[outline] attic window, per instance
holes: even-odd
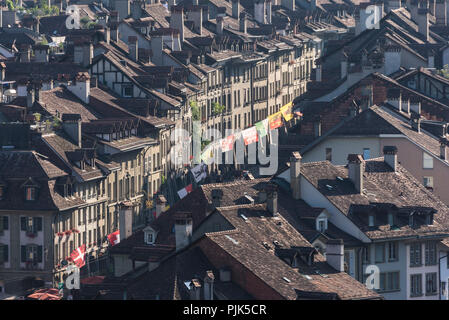
[[[34,187],[26,187],[25,190],[25,197],[26,201],[35,201],[36,199],[36,188]]]
[[[375,218],[373,214],[370,214],[368,218],[368,223],[369,227],[374,227],[375,223]]]
[[[324,233],[327,229],[327,219],[325,218],[321,218],[317,220],[317,230],[322,233]]]
[[[388,213],[388,224],[391,226],[395,225],[394,224],[394,217],[393,213]]]
[[[333,190],[333,187],[330,185],[326,184],[326,188],[329,190]]]

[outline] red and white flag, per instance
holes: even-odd
[[[189,185],[182,189],[178,191],[178,194],[181,199],[183,199],[188,193],[192,192],[193,188],[193,186],[194,185],[190,184]]]
[[[234,140],[234,136],[233,134],[227,137],[222,139],[221,142],[221,148],[222,152],[225,152],[233,150]]]
[[[80,247],[79,247],[72,252],[71,254],[71,258],[75,265],[79,268],[83,267],[85,265],[85,261],[86,245],[84,244]]]
[[[241,132],[244,140],[245,145],[248,145],[258,141],[258,139],[257,130],[255,126],[252,127],[247,129]]]
[[[118,230],[112,233],[107,236],[109,242],[112,247],[120,242],[120,231]]]

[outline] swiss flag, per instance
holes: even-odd
[[[120,231],[118,230],[108,235],[108,240],[111,246],[118,244],[120,241]]]
[[[84,244],[80,247],[79,247],[71,253],[71,258],[72,260],[79,269],[85,265],[85,261],[86,245]]]

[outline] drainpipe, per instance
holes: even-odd
[[[438,267],[439,269],[438,275],[439,287],[439,300],[441,300],[441,293],[442,295],[441,290],[441,260],[444,258],[448,258],[448,255],[447,255],[445,256],[444,256],[440,258],[439,259]],[[449,288],[446,289],[449,290]]]

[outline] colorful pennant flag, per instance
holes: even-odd
[[[276,113],[270,116],[269,115],[268,121],[269,119],[269,127],[270,131],[280,127],[282,126],[282,112],[280,111]]]
[[[181,199],[182,199],[193,190],[193,186],[194,185],[190,184],[189,185],[182,189],[178,191],[178,194]]]
[[[266,119],[256,123],[255,125],[258,132],[259,137],[261,138],[267,135],[268,127],[268,119]]]
[[[231,135],[225,138],[221,139],[221,149],[224,153],[225,152],[233,150],[234,140],[234,135]]]
[[[244,140],[245,145],[248,145],[258,141],[257,129],[254,126],[242,131],[242,135]]]
[[[280,111],[281,111],[283,116],[286,121],[289,121],[294,118],[293,117],[292,109],[293,105],[292,102],[291,102],[281,107]]]
[[[198,183],[202,180],[207,177],[207,165],[204,163],[200,163],[202,164],[199,164],[193,168],[191,170],[196,182]]]

